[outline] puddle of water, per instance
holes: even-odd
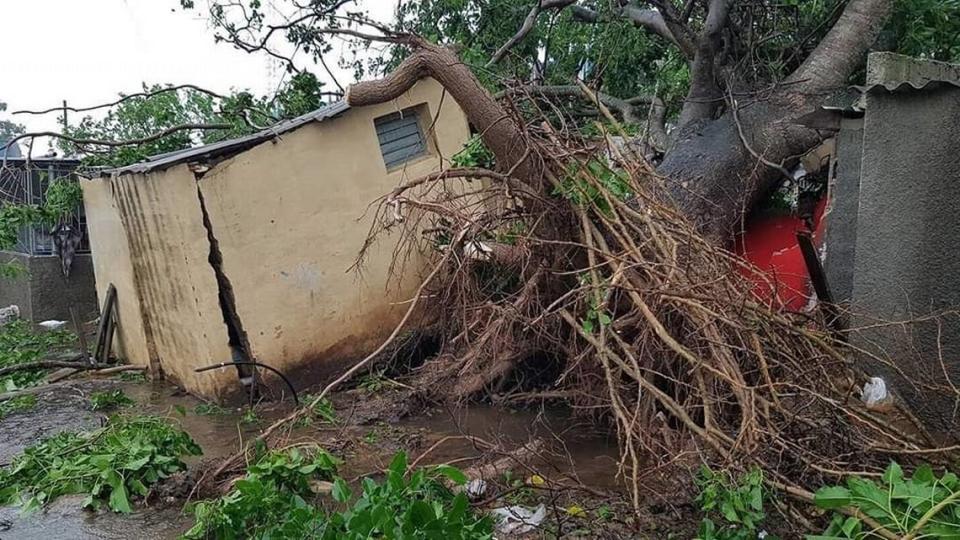
[[[549,463],[541,464],[544,476],[556,477],[570,476],[598,489],[618,489],[616,440],[573,418],[566,410],[514,411],[487,406],[476,406],[457,410],[434,410],[390,424],[342,427],[300,427],[290,433],[291,440],[329,440],[345,436],[364,442],[349,447],[342,473],[347,478],[373,473],[384,469],[398,449],[407,449],[411,460],[445,436],[469,435],[500,444],[504,448],[512,448],[538,437],[552,444],[562,442],[563,451]],[[127,411],[170,416],[199,443],[204,453],[202,459],[224,457],[236,451],[241,441],[254,437],[259,429],[288,413],[291,404],[271,404],[257,409],[260,424],[240,424],[241,409],[218,415],[197,415],[194,409],[201,401],[164,384],[142,384],[113,381],[88,381],[78,384],[76,389],[40,396],[35,410],[12,415],[0,422],[0,463],[6,463],[24,448],[39,439],[63,430],[92,428],[99,425],[104,415],[90,411],[85,398],[93,391],[120,387],[139,404]],[[80,506],[83,497],[64,497],[52,504],[46,511],[21,517],[17,508],[0,508],[0,539],[117,539],[138,538],[162,540],[176,538],[192,524],[191,518],[177,509],[149,508],[127,515],[83,511]],[[481,452],[468,440],[455,439],[444,442],[423,459],[421,465],[452,462],[463,469],[472,464],[462,458],[478,456]],[[4,521],[11,525],[6,532]],[[202,458],[191,458],[191,464]]]

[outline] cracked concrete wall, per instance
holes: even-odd
[[[227,334],[217,296],[218,290],[214,272],[208,261],[210,247],[203,224],[194,174],[185,164],[158,172],[82,181],[99,293],[102,297],[111,281],[117,289],[119,320],[117,336],[120,348],[132,363],[151,366],[195,394],[218,398],[236,389],[236,375],[227,369],[195,374],[193,368],[231,360]]]
[[[215,273],[208,259],[210,248],[198,195],[199,187],[223,261],[220,267],[232,286],[238,318],[246,332],[253,357],[292,375],[298,387],[321,380],[340,371],[378,346],[400,320],[419,281],[417,260],[408,264],[402,281],[387,279],[397,237],[384,237],[371,249],[361,276],[350,270],[367,236],[378,199],[402,182],[439,169],[442,157],[448,160],[470,137],[466,118],[451,97],[442,98],[442,87],[433,80],[422,80],[402,97],[388,104],[352,109],[335,118],[304,126],[214,165],[198,180],[187,164],[149,173],[88,180],[82,182],[100,295],[112,281],[117,288],[120,313],[118,340],[133,363],[156,365],[193,394],[220,399],[240,389],[236,370],[224,369],[195,374],[193,368],[231,359],[227,330],[220,307]],[[428,154],[413,159],[400,170],[385,170],[373,119],[409,107],[417,107],[424,134],[436,118]]]
[[[381,156],[373,119],[405,108],[419,106],[422,128],[425,134],[441,103],[442,87],[432,80],[422,80],[397,102],[348,110],[341,116],[310,125],[221,162],[204,175],[199,183],[223,258],[223,270],[232,282],[238,314],[246,331],[254,358],[293,375],[298,386],[322,380],[369,353],[395,328],[419,282],[417,261],[411,263],[402,282],[389,279],[388,273],[397,237],[383,237],[370,251],[361,276],[350,270],[368,233],[375,208],[369,205],[402,182],[440,169],[440,155],[448,158],[461,149],[470,134],[464,115],[449,96],[444,99],[429,154],[407,163],[405,170],[387,172]]]

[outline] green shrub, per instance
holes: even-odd
[[[136,402],[125,394],[122,389],[117,389],[110,391],[100,391],[91,393],[89,400],[90,404],[91,410],[96,411],[105,411],[134,405]]]
[[[492,520],[473,515],[465,494],[454,495],[442,480],[462,485],[467,480],[461,471],[450,467],[422,469],[407,476],[407,457],[401,452],[394,457],[384,482],[379,483],[369,478],[363,480],[361,494],[354,500],[350,489],[343,479],[334,476],[337,460],[321,451],[309,457],[297,450],[286,452],[271,452],[251,466],[245,478],[237,482],[232,491],[218,500],[198,503],[193,507],[197,522],[185,535],[186,539],[305,538],[326,540],[395,539],[419,539],[486,540],[492,538]],[[344,510],[334,511],[324,507],[321,498],[312,493],[310,481],[333,480],[331,498]]]
[[[89,494],[83,505],[95,509],[105,504],[113,511],[127,513],[131,511],[131,499],[146,496],[151,485],[173,473],[186,468],[180,457],[201,454],[200,449],[189,435],[161,418],[115,416],[101,429],[91,432],[64,432],[49,438],[27,449],[8,466],[0,470],[0,505],[22,503],[24,512],[35,510],[66,494]]]
[[[66,348],[75,343],[75,336],[71,332],[63,330],[36,332],[27,321],[17,320],[0,327],[0,368],[25,363],[41,360],[52,352]],[[9,391],[34,385],[42,380],[47,370],[23,370],[0,377],[0,391]]]
[[[888,467],[878,482],[856,476],[848,478],[845,486],[829,486],[819,489],[815,494],[815,503],[821,508],[831,510],[846,507],[857,509],[897,537],[955,539],[960,537],[960,481],[955,473],[948,472],[938,477],[928,465],[919,466],[910,478],[906,478],[901,467],[893,461]],[[807,536],[808,540],[868,539],[881,538],[874,530],[874,526],[865,524],[861,519],[845,516],[837,512],[827,530],[821,535]]]
[[[745,540],[757,538],[758,530],[765,517],[764,508],[765,492],[763,486],[763,477],[761,469],[753,469],[736,481],[725,471],[714,472],[709,467],[703,467],[697,479],[697,483],[700,490],[697,501],[706,516],[701,522],[697,540]]]

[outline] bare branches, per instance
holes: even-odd
[[[615,8],[614,16],[629,21],[639,28],[643,28],[669,41],[679,48],[686,58],[692,58],[695,50],[694,44],[687,29],[677,18],[668,22],[658,9],[645,9],[630,3],[618,2]],[[534,28],[539,17],[544,11],[570,8],[574,19],[581,22],[595,24],[610,21],[593,9],[577,4],[578,0],[537,0],[516,33],[496,51],[486,65],[488,68],[500,62],[508,52],[527,36]]]
[[[121,140],[108,140],[73,137],[62,133],[49,131],[25,133],[10,140],[4,147],[5,149],[20,140],[28,139],[32,140],[41,137],[48,137],[63,140],[79,146],[96,146],[112,148],[140,145],[155,141],[176,133],[186,131],[227,130],[235,126],[228,123],[199,124],[195,123],[186,123],[169,127],[163,130],[141,138]]]
[[[183,84],[179,85],[166,87],[153,91],[135,93],[124,95],[119,99],[111,102],[92,106],[78,108],[74,107],[64,106],[35,111],[31,110],[22,110],[14,111],[10,114],[42,115],[57,112],[67,111],[72,112],[88,112],[101,109],[114,107],[130,100],[140,98],[149,98],[166,93],[187,89],[199,92],[221,100],[226,99],[226,96],[192,84]],[[277,118],[264,111],[257,109],[252,109],[256,112],[275,121]]]
[[[603,105],[620,113],[624,121],[628,123],[642,125],[649,124],[649,135],[650,141],[654,147],[661,151],[665,150],[669,139],[665,125],[666,106],[660,98],[654,95],[648,96],[638,96],[626,99],[622,99],[596,90],[594,94]],[[499,99],[505,96],[514,96],[523,94],[548,98],[555,98],[559,97],[581,99],[585,97],[583,92],[578,85],[559,85],[547,86],[531,85],[509,88],[495,95]],[[645,116],[637,109],[644,105],[650,110]]]
[[[518,43],[526,37],[533,29],[540,14],[544,11],[552,9],[560,10],[577,2],[577,0],[537,0],[524,21],[521,27],[514,36],[513,36],[493,54],[491,58],[486,65],[488,68],[500,62],[505,55]]]

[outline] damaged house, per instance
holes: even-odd
[[[401,182],[438,170],[466,141],[470,133],[464,114],[433,79],[423,79],[396,101],[354,109],[342,101],[246,137],[153,157],[147,162],[107,172],[82,181],[98,293],[102,301],[111,283],[117,290],[118,325],[115,345],[117,354],[206,398],[223,399],[243,389],[241,380],[249,376],[248,366],[195,373],[195,369],[217,363],[255,359],[293,376],[295,380],[316,380],[338,371],[376,348],[400,319],[419,282],[415,267],[396,280],[389,275],[395,243],[386,236],[368,251],[361,273],[351,270],[369,232],[377,200]]]

